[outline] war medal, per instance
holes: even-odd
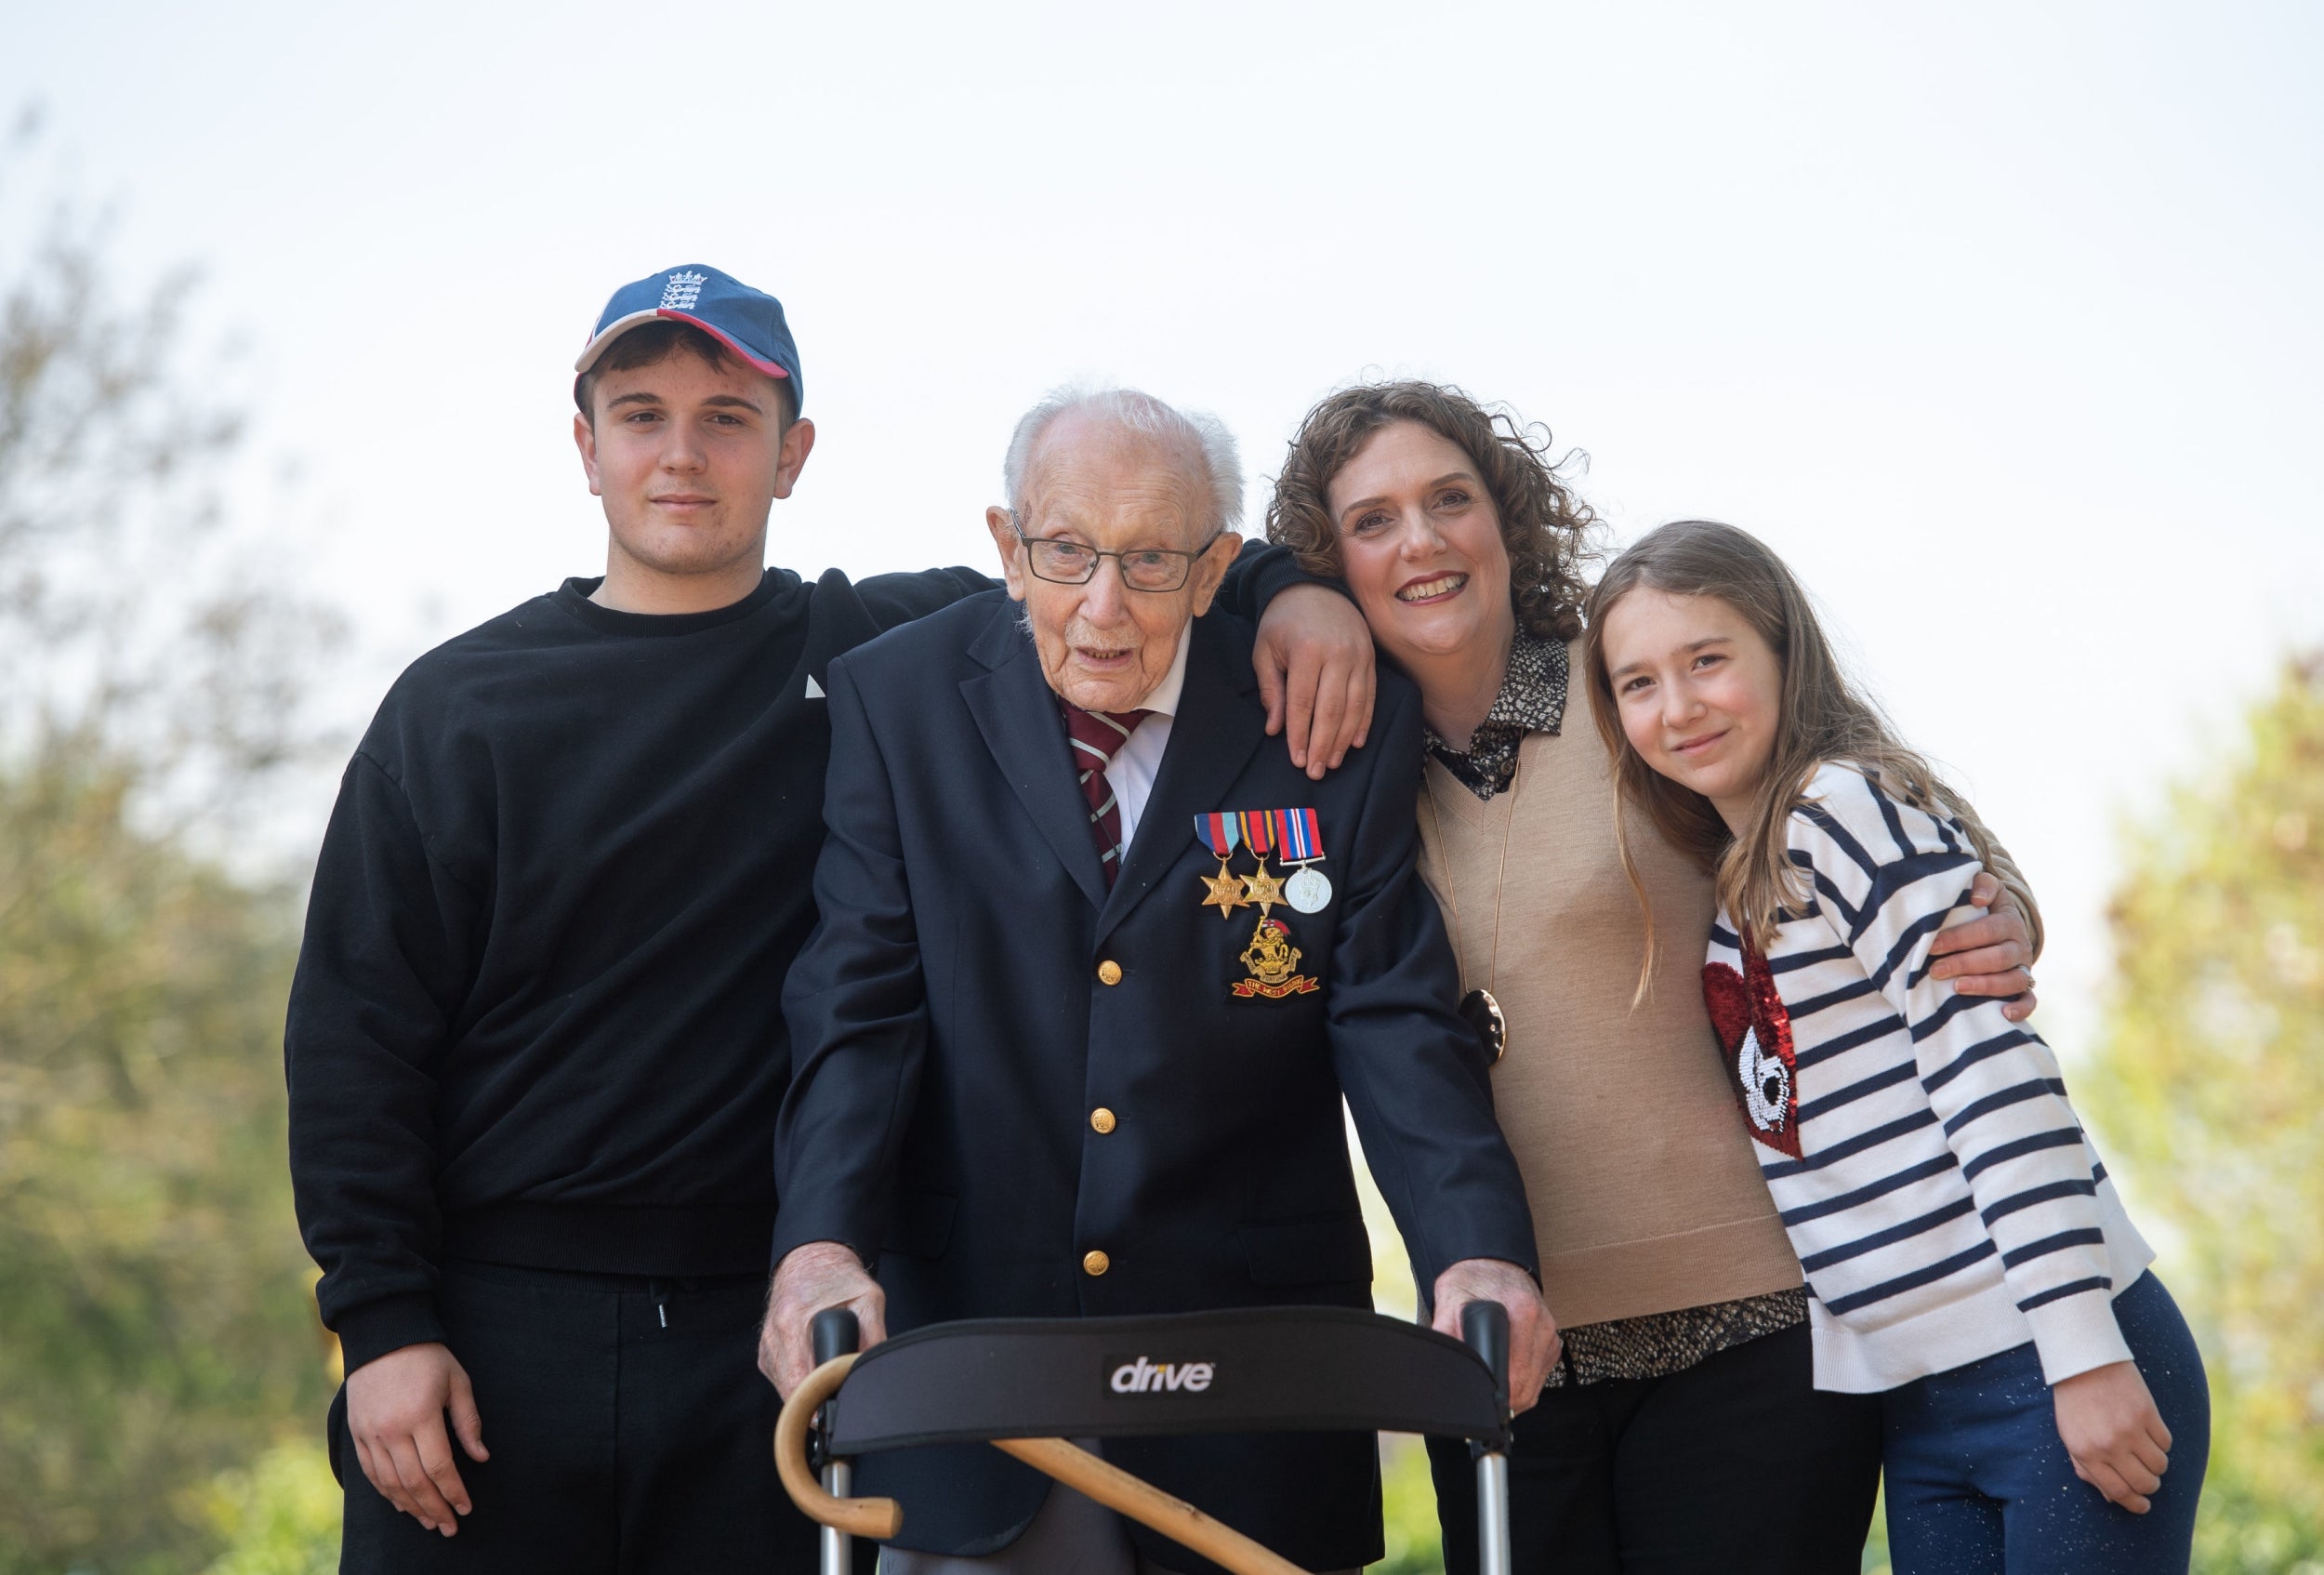
[[[1315,810],[1311,807],[1273,812],[1278,827],[1275,841],[1282,858],[1294,871],[1283,884],[1284,900],[1294,909],[1306,915],[1321,911],[1331,900],[1332,885],[1328,879],[1312,866],[1324,858]]]
[[[1285,922],[1262,916],[1256,926],[1249,943],[1238,958],[1250,976],[1230,984],[1231,996],[1240,999],[1260,999],[1279,1000],[1294,995],[1314,992],[1319,986],[1317,979],[1294,972],[1303,953],[1290,944],[1290,932]]]
[[[1240,821],[1243,840],[1257,858],[1257,872],[1242,878],[1244,901],[1259,906],[1263,919],[1270,915],[1273,904],[1286,901],[1280,880],[1268,871],[1265,855],[1275,846],[1276,812],[1242,812],[1235,817]]]
[[[1217,877],[1198,877],[1208,890],[1201,907],[1219,907],[1222,919],[1232,919],[1234,908],[1250,904],[1242,879],[1228,874],[1228,861],[1241,836],[1240,817],[1233,814],[1212,814],[1195,816],[1197,840],[1221,861]]]

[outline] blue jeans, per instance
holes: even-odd
[[[2032,1343],[1893,1390],[1883,1396],[1884,1472],[1890,1550],[1895,1575],[2021,1575],[2070,1570],[2081,1575],[2185,1572],[2210,1443],[2210,1403],[2203,1366],[2186,1324],[2163,1285],[2149,1272],[2115,1298],[2114,1309],[2123,1335],[2172,1437],[2169,1467],[2146,1515],[2133,1515],[2076,1476],[2056,1427],[2052,1397]]]

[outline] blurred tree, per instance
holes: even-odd
[[[331,1575],[338,1567],[341,1496],[320,1449],[288,1445],[273,1449],[247,1471],[231,1473],[220,1478],[213,1493],[214,1522],[231,1540],[226,1550],[203,1575]]]
[[[295,882],[227,872],[215,855],[233,842],[234,813],[308,746],[296,688],[328,625],[240,565],[218,501],[236,430],[209,378],[186,374],[175,351],[182,281],[166,284],[140,309],[118,308],[97,263],[101,232],[61,213],[45,227],[0,225],[0,237],[38,232],[23,254],[0,248],[0,1572],[195,1570],[222,1546],[215,1484],[289,1433],[314,1438],[331,1379],[288,1199],[278,1044],[298,907]]]
[[[252,890],[124,824],[125,780],[65,759],[0,776],[0,1570],[196,1568],[214,1536],[198,1497],[218,1472],[244,1465],[289,1426],[318,1432],[328,1350],[305,1292],[311,1277],[290,1219],[284,1151],[278,1033],[295,939],[289,893]]]
[[[57,748],[104,755],[130,775],[139,814],[220,833],[238,827],[256,789],[315,742],[299,700],[314,651],[337,640],[337,620],[289,590],[284,570],[224,529],[223,480],[243,428],[223,361],[188,371],[177,351],[192,275],[174,272],[135,308],[118,306],[100,264],[107,227],[59,206],[46,222],[0,228],[33,238],[0,255],[0,759],[22,760]],[[8,180],[27,161],[0,157],[0,218],[26,205]],[[28,114],[16,136],[20,156],[38,124]]]
[[[2324,1571],[2324,654],[2287,664],[2274,694],[2250,711],[2245,752],[2207,785],[2181,789],[2156,823],[2133,838],[2130,868],[2111,909],[2119,973],[2103,1053],[2076,1087],[2134,1190],[2134,1204],[2170,1232],[2172,1284],[2203,1343],[2215,1403],[2215,1438],[2198,1549],[2198,1568],[2214,1571]]]

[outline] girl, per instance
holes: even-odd
[[[1270,537],[1292,548],[1310,573],[1341,576],[1388,660],[1419,686],[1428,736],[1419,814],[1420,872],[1439,901],[1472,1004],[1503,1054],[1492,1070],[1494,1107],[1529,1188],[1543,1289],[1565,1341],[1539,1402],[1514,1422],[1509,1476],[1515,1575],[1856,1575],[1878,1489],[1881,1435],[1879,1397],[1814,1387],[1806,1288],[1716,1061],[1703,1051],[1711,1030],[1697,991],[1666,990],[1641,1007],[1631,999],[1647,937],[1605,810],[1614,784],[1590,719],[1599,707],[1577,677],[1591,512],[1551,465],[1547,435],[1447,386],[1399,379],[1342,388],[1310,410],[1286,455],[1267,519]],[[1991,914],[1965,920],[1932,943],[1961,991],[2019,999],[2005,1009],[2023,1016],[2039,923],[2029,894],[1981,875]],[[1630,846],[1667,951],[1693,952],[1710,933],[1714,907],[1710,878],[1635,814]],[[1449,1575],[1476,1570],[1474,1472],[1464,1445],[1435,1439],[1430,1449]]]
[[[1882,1394],[1890,1548],[1898,1571],[2185,1570],[2209,1437],[2208,1396],[2193,1341],[2067,1101],[2055,1057],[2040,1039],[1929,974],[1929,937],[1962,907],[1992,840],[1974,815],[1842,678],[1803,592],[1782,562],[1752,536],[1715,523],[1684,522],[1657,529],[1618,558],[1591,595],[1585,664],[1620,797],[1712,872],[1720,907],[1702,985],[1718,1047],[1773,1198],[1808,1277],[1816,1382],[1824,1390]]]

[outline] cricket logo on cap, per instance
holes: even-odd
[[[668,275],[659,306],[661,310],[689,311],[696,306],[701,288],[706,281],[706,275],[696,271],[681,271]]]

